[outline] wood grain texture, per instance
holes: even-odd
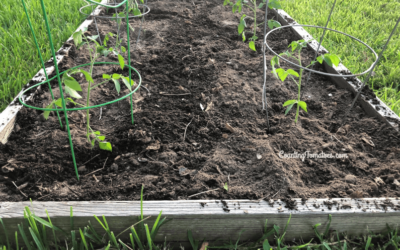
[[[278,225],[283,229],[291,213],[292,219],[288,228],[287,239],[309,239],[315,237],[312,226],[318,223],[326,224],[328,220],[328,214],[332,215],[331,229],[341,232],[346,232],[351,235],[358,235],[367,233],[367,228],[372,231],[379,232],[385,229],[387,224],[395,226],[400,223],[400,202],[396,199],[350,199],[311,199],[303,202],[299,199],[292,200],[296,203],[296,209],[290,210],[285,207],[286,203],[279,200],[273,202],[242,200],[226,200],[226,207],[221,200],[152,201],[144,201],[144,216],[153,216],[145,222],[151,226],[161,210],[170,221],[158,232],[157,241],[162,242],[166,236],[168,241],[177,242],[187,242],[187,230],[192,230],[195,239],[206,239],[210,241],[219,240],[223,241],[234,240],[242,229],[247,230],[242,233],[241,240],[254,240],[261,236],[264,223],[268,218],[269,229],[273,224]],[[53,224],[65,230],[70,230],[70,219],[69,215],[70,207],[74,208],[75,229],[82,228],[87,225],[89,219],[99,232],[103,232],[93,215],[105,216],[109,225],[114,233],[118,234],[136,222],[140,212],[140,202],[136,201],[85,202],[80,202],[20,202],[6,202],[0,203],[0,215],[7,226],[10,237],[14,234],[18,224],[23,221],[23,208],[28,205],[39,217],[46,217],[45,209],[47,209],[52,219]]]
[[[6,144],[11,133],[14,127],[17,114],[23,106],[19,101],[18,98],[22,93],[24,89],[23,89],[6,108],[0,115],[0,143]],[[39,71],[25,87],[29,87],[33,83],[35,84],[46,80],[44,70],[40,69]],[[63,60],[65,54],[67,54],[71,47],[66,45],[66,47],[62,46],[56,53],[57,65]],[[85,27],[88,27],[94,20],[85,20],[77,29],[76,31],[80,30]],[[25,102],[30,100],[35,97],[36,91],[28,96],[24,96],[23,98]],[[54,72],[54,66],[51,66],[46,69],[47,74],[50,75]],[[101,9],[102,8],[98,7],[91,13],[96,15],[100,13]],[[72,36],[65,41],[68,42],[72,40]],[[102,0],[102,3],[106,3],[108,0]],[[53,62],[53,58],[52,58],[47,62]]]
[[[383,121],[386,122],[399,132],[400,128],[399,126],[400,122],[400,117],[395,113],[382,101],[377,97],[378,103],[374,104],[372,100],[366,100],[362,94],[360,95],[359,101],[366,113]],[[331,81],[340,87],[347,89],[353,93],[357,93],[362,83],[357,77],[354,81],[349,81],[343,77],[329,77]],[[298,35],[299,39],[309,40],[313,39],[310,47],[316,52],[319,44],[304,28],[300,27],[290,27]],[[278,10],[272,9],[277,14],[279,22],[283,25],[294,25],[298,23],[291,18],[284,10]],[[342,74],[338,72],[345,72],[349,71],[341,62],[337,67],[335,66],[331,67],[324,62],[324,66],[327,72],[335,74],[342,75]],[[320,51],[322,52],[329,53],[326,49],[321,46]]]

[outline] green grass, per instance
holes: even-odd
[[[25,223],[18,224],[18,231],[15,232],[14,237],[4,237],[4,235],[10,235],[0,216],[0,230],[3,240],[0,244],[0,250],[18,250],[22,249],[35,250],[66,250],[70,249],[77,250],[92,250],[96,249],[111,250],[132,250],[136,249],[143,250],[167,250],[172,249],[165,238],[163,245],[153,242],[160,228],[165,222],[165,217],[160,221],[161,211],[151,229],[143,222],[150,217],[143,218],[143,211],[139,217],[139,221],[117,235],[111,230],[104,215],[100,220],[96,215],[94,222],[104,229],[100,232],[94,228],[93,224],[89,221],[87,226],[74,231],[72,208],[71,209],[71,229],[67,232],[53,224],[51,219],[46,209],[47,218],[40,218],[26,206],[24,212]],[[307,243],[300,239],[296,241],[285,238],[291,219],[291,214],[284,228],[274,225],[269,225],[267,219],[257,241],[241,241],[241,235],[245,230],[241,230],[234,236],[234,241],[226,242],[213,242],[205,249],[254,250],[273,250],[293,250],[297,249],[318,250],[361,250],[378,249],[382,250],[399,249],[400,245],[400,237],[397,229],[389,227],[382,233],[374,233],[367,230],[364,236],[351,237],[344,233],[340,233],[330,228],[332,216],[328,216],[328,221],[324,222],[325,226],[320,223],[311,226],[316,236]],[[199,250],[203,242],[193,237],[192,232],[188,229],[187,234],[191,247],[187,249]],[[129,230],[129,240],[123,241],[118,237]],[[57,235],[64,234],[65,240],[61,240]],[[22,244],[17,240],[22,239]],[[207,243],[207,238],[202,240]]]
[[[338,0],[328,28],[344,32],[361,40],[373,48],[379,55],[388,37],[400,15],[400,0]],[[375,76],[371,78],[368,84],[383,101],[396,113],[400,115],[400,27],[398,27],[377,67],[374,69]],[[342,35],[328,31],[322,45],[331,52],[340,56],[344,65],[351,71],[355,73],[360,73],[366,70],[373,63],[373,54],[365,47],[359,43],[349,39]],[[299,23],[313,25],[324,26],[334,0],[280,0],[283,9]],[[322,34],[322,29],[306,28],[312,35],[317,38]],[[364,76],[359,78],[363,80]]]
[[[21,89],[38,71],[41,68],[39,58],[22,5],[21,0],[2,0],[0,6],[0,105],[0,113],[8,105]],[[58,50],[68,37],[72,34],[85,18],[84,16],[79,13],[79,8],[86,4],[81,0],[44,0],[52,32],[55,49]],[[45,61],[51,58],[51,53],[49,43],[47,37],[39,0],[25,0],[32,23]]]

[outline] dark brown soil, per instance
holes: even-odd
[[[303,86],[303,97],[308,105],[308,113],[301,111],[299,123],[294,125],[294,111],[285,117],[282,103],[297,96],[297,89],[294,83],[288,80],[283,83],[273,77],[268,68],[267,91],[271,129],[267,131],[266,115],[261,109],[262,75],[261,30],[256,44],[257,52],[252,52],[237,34],[237,25],[240,15],[223,6],[220,0],[202,1],[162,1],[150,3],[151,11],[145,18],[144,30],[137,49],[132,54],[132,65],[138,69],[150,94],[143,88],[133,95],[134,103],[135,125],[131,125],[128,99],[102,108],[101,117],[99,107],[90,111],[92,128],[101,131],[113,145],[113,152],[100,151],[97,146],[92,151],[85,135],[86,112],[69,112],[77,163],[80,168],[80,182],[75,176],[67,134],[59,125],[55,113],[45,122],[41,112],[23,108],[17,118],[17,126],[6,145],[1,145],[0,164],[0,201],[19,201],[29,199],[46,201],[88,200],[139,200],[141,185],[145,184],[145,200],[178,200],[209,190],[219,189],[189,198],[194,199],[225,199],[296,198],[355,197],[389,197],[400,196],[399,188],[396,184],[400,177],[400,137],[391,127],[366,115],[359,106],[353,109],[348,120],[344,119],[345,110],[350,106],[352,95],[345,90],[337,88],[323,76],[313,75],[307,86]],[[118,96],[112,83],[108,83],[92,92],[91,105],[113,100]],[[284,52],[290,42],[298,39],[288,30],[281,30],[273,35],[269,44],[278,52]],[[62,70],[90,61],[85,47],[77,51],[74,45],[61,66]],[[347,154],[348,158],[336,159],[289,159],[280,157],[281,150],[287,154],[304,153]],[[116,66],[96,66],[93,74],[98,83],[102,74],[127,73]],[[110,32],[115,32],[116,24],[108,20],[98,20],[101,37]],[[42,90],[33,103],[37,106],[46,106],[49,102],[49,94]],[[132,49],[137,35],[139,19],[130,21],[136,32],[131,33]],[[304,64],[311,61],[311,50],[304,50]],[[257,21],[262,22],[263,12],[259,11]],[[114,57],[98,59],[118,62]],[[92,25],[89,30],[94,35],[96,30]],[[223,187],[226,182],[229,187],[227,192]],[[84,88],[84,79],[78,77]],[[122,36],[126,44],[126,31]],[[21,187],[18,191],[12,182]]]

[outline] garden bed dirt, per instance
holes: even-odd
[[[80,177],[79,182],[75,175],[66,131],[61,129],[54,113],[45,122],[41,111],[23,108],[18,115],[15,128],[6,145],[0,145],[0,201],[19,201],[29,199],[47,201],[88,200],[139,200],[141,185],[145,185],[144,200],[215,199],[306,198],[349,197],[400,197],[400,136],[392,127],[374,118],[367,116],[360,106],[355,107],[346,120],[344,115],[354,96],[346,90],[336,88],[326,77],[313,74],[308,84],[302,88],[303,98],[308,103],[308,113],[301,112],[298,124],[294,124],[294,111],[285,117],[282,103],[297,96],[297,86],[291,81],[279,82],[268,70],[267,92],[271,130],[267,130],[266,114],[261,109],[261,95],[263,80],[263,66],[261,50],[261,29],[256,44],[257,52],[252,52],[237,33],[237,25],[240,15],[223,6],[221,1],[168,1],[150,2],[151,11],[145,18],[141,40],[132,55],[133,66],[140,72],[145,87],[133,95],[135,124],[131,125],[129,99],[104,107],[91,110],[91,127],[102,132],[113,145],[113,152],[100,151],[96,146],[92,151],[85,135],[85,112],[70,112],[69,116]],[[276,31],[269,43],[276,52],[284,52],[291,41],[298,40],[290,29]],[[72,43],[72,48],[61,64],[62,71],[90,61],[85,48],[77,50]],[[98,104],[118,98],[113,84],[108,83],[93,92],[91,104]],[[348,158],[302,159],[281,158],[280,153],[307,153],[346,154]],[[95,66],[94,77],[99,82],[103,73],[128,73],[115,65]],[[102,39],[109,32],[116,32],[116,22],[97,19]],[[36,106],[45,107],[51,100],[44,84],[33,102]],[[136,31],[131,33],[132,49],[134,49],[140,19],[130,20]],[[308,64],[313,56],[311,49],[304,49],[304,63]],[[116,58],[109,56],[98,60],[118,62]],[[91,24],[88,31],[96,35],[96,28]],[[258,12],[259,24],[263,21],[263,11]],[[122,37],[126,44],[126,33],[122,32]],[[268,62],[272,57],[271,53],[267,53]],[[228,191],[222,187],[228,182]],[[288,65],[282,62],[282,67],[287,69]],[[208,190],[200,195],[188,197]]]

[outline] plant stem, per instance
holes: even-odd
[[[91,89],[94,89],[96,87],[109,81],[111,79],[108,79],[104,81],[91,87]]]
[[[301,67],[300,70],[298,85],[298,91],[297,108],[296,112],[295,123],[297,123],[299,114],[299,110],[300,106],[299,104],[301,96],[301,82],[302,78],[303,70]],[[301,61],[301,48],[299,51],[299,65],[302,66]]]
[[[256,22],[256,10],[257,12],[256,0],[254,0],[254,11],[253,9],[254,15],[254,32],[253,36],[256,36],[257,23]]]

